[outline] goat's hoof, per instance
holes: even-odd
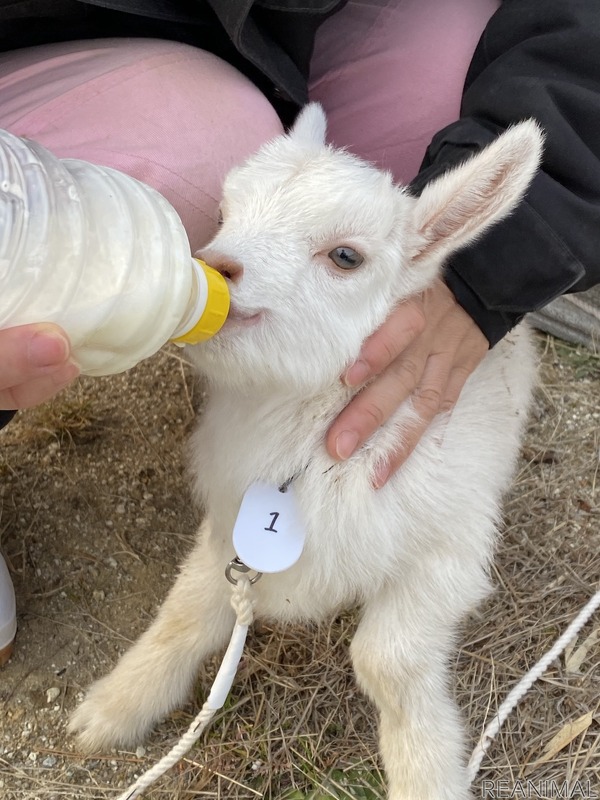
[[[126,700],[102,680],[92,686],[83,702],[74,712],[69,723],[69,732],[76,735],[78,744],[84,752],[106,751],[118,746],[130,748],[140,744],[151,725],[151,721],[141,718],[139,709],[131,706]]]

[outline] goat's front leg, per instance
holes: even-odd
[[[380,749],[389,784],[389,800],[467,800],[470,796],[464,763],[463,729],[458,710],[448,694],[446,662],[452,645],[453,622],[446,627],[442,612],[412,584],[395,593],[393,588],[386,589],[368,604],[351,647],[352,658],[359,685],[376,704],[380,714]]]
[[[110,674],[93,685],[71,719],[70,729],[78,734],[79,743],[88,752],[117,746],[132,746],[141,741],[155,722],[184,702],[191,688],[201,662],[227,643],[236,617],[230,605],[231,589],[224,576],[225,562],[210,546],[207,525],[199,532],[199,541],[186,561],[176,582],[151,626],[122,658]]]

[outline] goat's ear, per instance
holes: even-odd
[[[326,129],[327,123],[325,113],[322,107],[319,103],[314,102],[307,105],[302,109],[289,133],[290,137],[294,140],[305,144],[321,146],[325,144]]]
[[[482,151],[461,165],[427,185],[414,205],[414,227],[416,238],[411,254],[414,261],[446,258],[450,253],[474,240],[489,227],[509,214],[522,198],[540,163],[543,141],[542,131],[532,119],[511,127]]]

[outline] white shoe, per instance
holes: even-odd
[[[13,586],[9,572],[4,559],[0,555],[0,667],[4,665],[10,658],[12,654],[17,627],[16,618],[16,604]]]

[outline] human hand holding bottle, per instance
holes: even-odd
[[[70,383],[79,373],[79,368],[71,357],[71,347],[67,336],[61,328],[51,323],[41,323],[14,327],[0,330],[0,410],[22,409],[37,405],[49,399]]]

